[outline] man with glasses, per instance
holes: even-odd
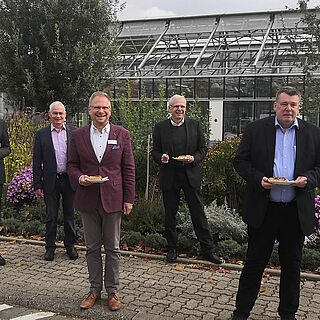
[[[73,179],[79,183],[76,193],[74,202],[75,206],[80,212],[83,224],[86,249],[86,254],[90,286],[90,291],[80,304],[80,308],[89,310],[101,296],[101,292],[104,286],[108,295],[107,304],[109,310],[114,311],[122,307],[118,293],[119,283],[120,251],[120,226],[122,213],[129,215],[132,211],[135,195],[135,166],[130,135],[128,131],[122,127],[113,124],[109,121],[112,109],[109,96],[103,92],[94,92],[89,99],[89,114],[91,118],[91,124],[76,130],[72,137],[68,161],[68,172]],[[103,271],[101,245],[103,244],[105,251],[105,267]]]
[[[180,200],[180,193],[182,189],[190,212],[194,229],[198,240],[200,242],[203,258],[216,264],[221,264],[221,259],[214,254],[212,237],[209,231],[207,219],[205,215],[201,189],[201,183],[200,164],[207,152],[207,148],[204,134],[199,121],[186,117],[186,101],[185,96],[175,95],[168,101],[168,106],[171,117],[156,124],[153,131],[153,145],[152,156],[155,162],[160,165],[160,178],[159,183],[162,190],[163,200],[165,211],[165,230],[168,246],[168,250],[166,258],[168,262],[176,262],[178,257],[177,246],[176,216]]]
[[[244,199],[243,219],[248,225],[248,247],[245,264],[240,277],[235,309],[232,320],[243,320],[248,318],[258,295],[264,270],[269,260],[276,240],[279,244],[278,251],[281,268],[279,303],[278,312],[282,320],[293,320],[298,309],[300,289],[300,267],[304,237],[313,233],[316,227],[315,206],[314,202],[315,194],[315,189],[320,183],[320,128],[298,118],[301,99],[299,91],[291,87],[283,87],[276,93],[276,100],[274,104],[275,116],[262,119],[248,124],[234,159],[234,166],[236,170],[246,181],[246,188]]]

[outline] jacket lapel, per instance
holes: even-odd
[[[299,165],[304,163],[303,159],[304,153],[304,149],[303,151],[304,145],[303,141],[307,141],[306,140],[304,137],[304,128],[305,126],[303,122],[299,121],[299,118],[298,120],[299,128],[296,128],[296,156],[294,174],[294,179],[297,175],[296,172],[301,172],[301,170],[299,167]]]
[[[119,131],[111,122],[110,124],[110,130],[108,140],[116,140],[117,140],[119,132]],[[111,150],[114,145],[112,144],[108,144],[108,141],[107,142],[107,143],[105,151],[103,157],[101,161],[103,161],[110,152]],[[119,141],[118,142],[119,144]]]
[[[275,119],[273,116],[266,124],[265,130],[266,144],[267,154],[267,158],[266,160],[268,165],[267,167],[272,171],[268,173],[269,176],[273,176],[274,157],[275,153],[276,134],[275,125]]]

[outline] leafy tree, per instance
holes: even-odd
[[[302,26],[303,28],[303,36],[298,38],[293,35],[288,36],[290,42],[293,55],[297,60],[305,75],[305,80],[306,88],[303,101],[303,113],[316,123],[319,125],[319,119],[315,119],[315,117],[319,117],[320,105],[320,94],[318,89],[320,84],[320,78],[314,74],[319,73],[320,63],[320,58],[319,54],[320,48],[320,8],[318,7],[312,10],[308,9],[308,4],[309,0],[300,0],[297,2],[302,16],[301,20],[296,24],[297,33]]]
[[[10,100],[28,107],[32,107],[39,111],[44,111],[53,100],[62,100],[68,107],[68,112],[73,114],[81,106],[85,105],[87,98],[93,91],[103,89],[105,80],[108,76],[117,56],[117,49],[114,41],[116,33],[116,13],[118,9],[118,0],[0,0],[0,90],[7,93]]]

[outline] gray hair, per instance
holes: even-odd
[[[49,112],[52,112],[53,107],[57,105],[59,105],[63,107],[63,111],[66,112],[66,109],[63,103],[59,101],[55,101],[51,103],[49,107]]]
[[[174,100],[182,98],[185,100],[185,106],[187,103],[185,96],[176,94],[172,96],[168,101],[167,106],[168,111],[170,107],[171,107]]]
[[[280,94],[284,93],[290,96],[295,96],[297,95],[301,101],[301,94],[299,90],[294,87],[288,86],[284,86],[279,89],[276,94],[276,101],[278,101]]]
[[[95,92],[91,95],[89,99],[89,103],[88,107],[90,108],[91,105],[93,100],[96,96],[102,96],[106,97],[109,101],[111,104],[111,100],[108,94],[104,92],[100,91],[97,91]]]

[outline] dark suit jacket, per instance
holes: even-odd
[[[172,159],[173,151],[172,137],[170,135],[171,123],[169,118],[156,124],[153,131],[153,142],[152,157],[156,163],[160,164],[160,173],[159,182],[161,190],[167,190],[171,188],[174,182],[174,159]],[[186,138],[187,143],[186,146],[186,154],[194,156],[194,162],[191,164],[185,165],[186,172],[190,185],[194,188],[200,187],[201,183],[200,163],[205,157],[207,152],[207,148],[204,134],[199,121],[186,117],[185,116],[186,133],[187,137]],[[162,164],[161,159],[162,153],[168,152],[170,159],[168,164]]]
[[[8,132],[7,126],[5,121],[1,119],[0,120],[0,185],[5,183],[5,176],[4,159],[11,151],[10,146]]]
[[[51,135],[51,125],[48,126],[37,131],[36,133],[33,152],[33,186],[35,190],[39,189],[43,189],[44,193],[49,193],[53,192],[55,186],[57,171],[57,166],[55,153]],[[66,125],[67,137],[67,149],[70,145],[71,132],[76,128]],[[71,188],[75,189],[74,184]]]
[[[273,169],[275,149],[275,141],[276,133],[274,116],[252,122],[247,127],[235,156],[234,163],[235,170],[246,180],[246,188],[244,198],[244,204],[243,219],[249,226],[258,227],[262,224],[268,206],[270,190],[263,189],[260,182],[264,176],[269,177],[273,177]],[[308,235],[314,232],[315,222],[316,224],[314,199],[315,195],[315,188],[320,185],[320,128],[317,127],[305,121],[298,119],[299,127],[296,131],[296,159],[294,173],[295,180],[299,176],[303,176],[307,177],[308,181],[306,188],[302,189],[296,187],[296,197],[298,209],[299,219],[303,233]]]
[[[135,195],[135,167],[134,158],[131,145],[131,140],[129,132],[121,126],[110,124],[110,129],[107,147],[100,163],[97,159],[90,139],[90,124],[73,132],[68,157],[68,173],[71,178],[78,182],[81,175],[100,175],[103,177],[109,176],[109,181],[99,184],[95,184],[86,187],[78,185],[75,196],[74,202],[75,208],[83,212],[92,212],[96,207],[100,197],[101,202],[105,211],[109,213],[114,212],[118,212],[123,210],[123,203],[134,203]],[[116,144],[111,144],[111,142],[116,142]]]

